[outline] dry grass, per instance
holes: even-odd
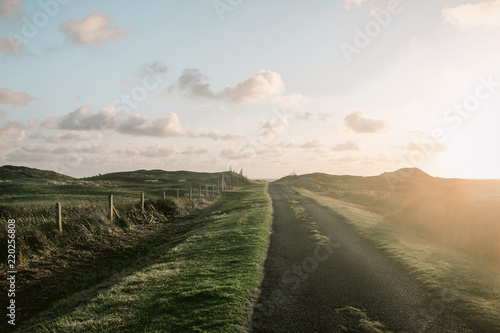
[[[405,265],[409,271],[425,284],[446,306],[459,310],[486,330],[500,330],[500,324],[498,320],[500,316],[500,269],[492,265],[490,261],[480,259],[472,255],[465,255],[455,249],[443,246],[426,237],[421,233],[404,224],[396,225],[387,221],[383,216],[364,210],[361,206],[326,197],[300,188],[294,188],[297,192],[315,200],[320,204],[345,217],[348,222],[362,235],[372,241],[391,256]]]

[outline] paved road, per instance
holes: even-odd
[[[364,311],[370,321],[378,321],[385,325],[387,331],[398,332],[475,332],[450,312],[452,305],[445,303],[441,297],[431,295],[408,273],[369,242],[358,236],[342,218],[319,206],[312,200],[300,195],[281,184],[270,184],[269,192],[273,201],[274,214],[273,231],[264,270],[265,275],[262,284],[262,292],[255,309],[252,324],[252,332],[358,332],[352,326],[359,322],[356,316],[349,316],[346,311],[335,311],[350,306]],[[290,199],[298,201],[318,225],[321,233],[330,237],[329,245],[319,246],[310,239],[303,222],[295,216],[290,204]],[[352,330],[343,329],[350,326]]]

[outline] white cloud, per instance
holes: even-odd
[[[24,145],[23,145],[20,149],[26,152],[32,153],[36,153],[45,154],[49,153],[52,151],[49,145],[45,144],[32,143],[28,143]]]
[[[288,95],[283,96],[279,96],[278,99],[279,103],[278,108],[282,113],[286,113],[287,112],[291,109],[296,108],[308,100],[301,94],[293,93]]]
[[[361,111],[351,111],[344,119],[344,126],[348,129],[356,133],[372,133],[385,132],[390,129],[390,125],[389,121],[385,119],[381,119],[371,118],[367,117],[365,113]]]
[[[89,140],[89,137],[87,133],[79,131],[71,131],[69,132],[58,132],[51,136],[45,140],[49,143],[59,143],[72,142]],[[30,138],[32,138],[31,135]]]
[[[280,94],[284,93],[284,83],[279,74],[266,70],[260,70],[255,76],[251,76],[235,86],[226,86],[221,92],[214,92],[211,87],[207,76],[203,75],[198,69],[192,69],[188,68],[183,70],[182,74],[178,79],[176,83],[168,88],[168,93],[172,92],[176,88],[190,98],[202,98],[224,100],[234,103],[255,102]]]
[[[332,112],[320,112],[316,114],[318,118],[319,119],[324,122],[328,120],[330,118],[334,116],[334,113]]]
[[[57,128],[69,130],[97,130],[110,129],[116,127],[119,121],[119,116],[115,109],[110,106],[104,107],[95,114],[91,113],[91,106],[84,106],[62,117],[57,125]]]
[[[16,93],[8,89],[4,88],[0,88],[0,104],[8,104],[20,106],[25,107],[32,99],[34,98],[27,93],[25,92],[20,92]]]
[[[182,71],[182,75],[178,79],[175,85],[169,87],[169,92],[176,88],[191,98],[203,97],[204,98],[216,98],[216,94],[212,91],[210,87],[210,83],[207,83],[208,77],[204,75],[197,69],[187,68]]]
[[[0,109],[0,118],[2,118],[6,115],[5,114],[6,111],[2,109]]]
[[[202,147],[198,148],[197,148],[193,146],[189,146],[180,154],[185,155],[193,156],[196,155],[200,155],[208,153],[208,149]]]
[[[275,119],[267,121],[261,121],[260,125],[259,134],[259,138],[263,140],[268,140],[272,139],[277,135],[280,133],[284,132],[288,124],[288,120],[285,118],[281,118],[279,119]]]
[[[318,139],[314,139],[304,143],[297,147],[304,149],[314,149],[323,147],[323,143]]]
[[[261,70],[254,76],[250,76],[245,80],[239,83],[235,87],[227,86],[225,87],[223,95],[228,101],[235,103],[250,102],[254,102],[276,95],[281,94],[285,91],[285,86],[279,74],[268,70]]]
[[[40,126],[45,129],[58,129],[80,131],[96,131],[109,130],[128,135],[137,136],[144,136],[165,138],[170,137],[181,137],[198,138],[207,137],[216,140],[220,140],[228,141],[240,139],[242,135],[236,134],[220,134],[218,130],[213,128],[208,130],[184,131],[177,114],[171,112],[162,117],[150,120],[139,114],[131,115],[116,111],[113,107],[109,106],[104,107],[96,113],[92,113],[90,106],[85,106],[59,118],[55,117],[48,117]],[[51,140],[60,140],[60,137],[55,137]]]
[[[447,7],[443,9],[442,14],[445,20],[458,27],[463,30],[479,28],[492,29],[496,29],[500,28],[500,0],[491,0],[489,1],[482,1],[478,3],[473,3],[465,4],[454,7]]]
[[[78,21],[74,18],[68,19],[60,28],[75,42],[79,44],[90,44],[98,46],[107,41],[119,38],[128,35],[125,31],[116,26],[112,26],[107,15],[101,14],[90,14],[85,19]]]
[[[0,18],[4,18],[9,16],[14,12],[23,9],[24,7],[22,0],[5,0],[1,2],[0,3]]]
[[[236,150],[232,148],[228,149],[225,149],[221,151],[221,157],[228,159],[234,160],[241,159],[245,159],[250,158],[254,156],[254,153],[246,150],[244,149]]]
[[[0,128],[0,148],[9,148],[17,146],[23,142],[25,138],[26,127],[22,124],[18,122],[11,122]]]
[[[351,140],[344,143],[337,144],[332,147],[333,152],[334,151],[338,151],[359,150],[359,141],[353,140]]]
[[[302,114],[295,114],[294,118],[295,120],[306,121],[310,120],[313,116],[314,115],[310,112],[308,111]]]
[[[116,130],[121,133],[137,136],[168,137],[177,137],[183,135],[181,134],[182,128],[178,117],[175,113],[171,112],[166,115],[166,116],[152,120],[147,120],[144,116],[140,115],[125,116]]]
[[[141,150],[139,154],[142,156],[150,158],[161,158],[170,157],[176,154],[177,150],[176,146],[172,145],[167,147],[165,146],[161,146],[158,145],[154,146],[149,146],[146,148]]]

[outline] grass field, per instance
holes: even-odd
[[[63,246],[68,246],[74,241],[109,233],[135,225],[166,222],[177,215],[185,215],[207,201],[213,201],[218,193],[218,187],[223,173],[228,184],[231,180],[245,185],[248,180],[232,172],[216,173],[199,173],[184,171],[168,172],[160,170],[141,170],[108,174],[82,179],[77,179],[52,172],[22,167],[13,167],[5,166],[0,168],[0,217],[7,219],[16,219],[18,231],[18,248],[22,251],[21,255],[28,265],[30,257],[40,252]],[[62,206],[63,233],[59,234],[56,229],[55,216],[55,202],[60,202]],[[113,222],[109,221],[108,195],[113,194],[115,208],[119,214]],[[140,208],[141,193],[144,193],[146,211],[142,212]],[[5,239],[0,236],[1,254],[6,248],[2,243]],[[192,189],[192,202],[188,199]],[[6,228],[2,223],[0,231]],[[177,190],[179,190],[179,200],[177,200]],[[168,200],[163,200],[165,194]]]
[[[429,304],[429,309],[422,309],[422,320],[432,320],[446,307],[458,310],[483,327],[487,331],[500,331],[500,325],[500,274],[500,268],[487,261],[482,261],[478,258],[438,244],[424,234],[419,232],[404,224],[395,224],[382,215],[366,210],[363,206],[321,195],[299,187],[294,187],[295,191],[314,200],[344,218],[361,234],[400,262],[432,291],[436,298],[435,304]]]
[[[154,252],[156,259],[148,266],[125,277],[83,304],[62,315],[68,304],[75,304],[75,299],[85,299],[85,295],[78,294],[61,301],[26,325],[33,330],[44,332],[67,332],[71,331],[86,332],[138,332],[149,331],[234,332],[243,331],[249,317],[252,306],[251,301],[255,299],[270,230],[272,207],[263,183],[254,183],[226,193],[213,205],[202,210],[195,220],[199,227],[190,232],[183,241],[173,248],[159,246]]]

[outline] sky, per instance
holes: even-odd
[[[449,178],[500,178],[500,61],[500,0],[389,1],[367,0],[323,0],[309,1],[287,0],[208,0],[200,1],[164,0],[135,1],[77,0],[0,0],[0,165],[19,165],[56,171],[75,177],[85,177],[103,173],[142,169],[185,170],[215,172],[231,169],[240,171],[251,178],[279,178],[293,173],[302,174],[314,172],[371,176],[405,167],[417,167],[434,176]]]

